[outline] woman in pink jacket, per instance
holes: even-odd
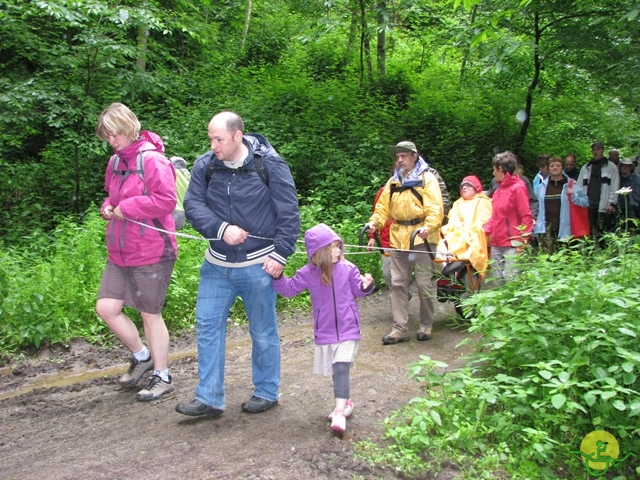
[[[173,214],[176,204],[175,173],[173,165],[163,156],[164,146],[160,137],[149,131],[140,132],[141,126],[133,112],[123,104],[113,103],[101,114],[96,130],[97,136],[108,143],[115,151],[106,168],[105,189],[109,194],[101,206],[102,217],[109,222],[106,233],[108,258],[99,289],[96,311],[112,331],[133,354],[129,371],[118,380],[121,385],[127,387],[135,386],[147,371],[154,370],[147,387],[136,394],[139,401],[152,401],[174,390],[168,367],[169,334],[161,314],[177,253]],[[149,349],[143,344],[136,326],[122,310],[126,304],[140,312]]]
[[[517,165],[517,157],[511,152],[507,151],[495,155],[492,160],[493,166],[493,174],[499,185],[492,198],[492,214],[490,220],[484,225],[485,234],[490,237],[490,256],[492,260],[491,269],[497,285],[501,286],[515,275],[514,259],[516,254],[521,252],[532,231],[534,223],[530,207],[528,190],[524,183],[515,172]]]

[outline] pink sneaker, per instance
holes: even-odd
[[[346,418],[344,412],[334,412],[332,415],[331,429],[338,433],[343,433],[346,428]]]
[[[351,399],[348,399],[346,403],[344,411],[344,416],[345,418],[349,418],[352,414],[354,409],[354,405]],[[329,421],[333,421],[334,412],[333,412],[328,415],[328,419]]]

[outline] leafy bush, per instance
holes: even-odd
[[[10,248],[0,251],[5,295],[0,306],[0,351],[9,352],[22,348],[37,346],[44,342],[49,343],[65,342],[74,336],[80,335],[93,339],[105,332],[106,328],[97,318],[94,311],[95,298],[106,256],[104,245],[104,223],[96,212],[88,215],[82,224],[71,218],[61,222],[53,233],[54,242],[37,230],[29,239],[30,248]]]
[[[478,312],[468,331],[482,335],[467,367],[454,371],[442,370],[447,366],[425,356],[411,367],[410,375],[425,385],[425,394],[387,420],[387,434],[393,441],[398,456],[410,456],[416,461],[402,468],[421,470],[432,462],[446,458],[454,460],[467,472],[483,471],[492,478],[506,473],[511,478],[576,478],[585,474],[584,466],[573,454],[586,434],[597,429],[607,430],[619,440],[621,452],[640,452],[640,376],[640,355],[638,351],[640,300],[636,279],[640,273],[637,258],[640,248],[634,239],[610,237],[607,250],[596,250],[587,244],[568,247],[553,255],[529,255],[521,259],[522,273],[518,279],[499,289],[481,292],[468,299],[465,306]],[[629,475],[639,459],[629,459],[622,466]],[[375,454],[391,464],[394,456],[385,456]]]

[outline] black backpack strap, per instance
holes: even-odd
[[[406,190],[410,190],[412,193],[420,203],[421,205],[423,204],[423,200],[421,195],[420,194],[415,188],[411,187],[402,186],[394,184],[390,184],[390,198],[392,198],[394,193],[398,192],[399,193],[400,193]]]
[[[241,173],[257,173],[260,178],[265,185],[268,186],[269,182],[268,172],[265,165],[265,159],[261,155],[255,154],[254,157],[254,161],[256,165],[256,169],[242,167],[236,170]],[[219,172],[228,172],[229,168],[216,167],[213,156],[212,156],[208,164],[205,179],[207,184],[209,183],[214,173]]]
[[[264,157],[256,154],[254,157],[254,161],[256,165],[256,170],[261,179],[263,183],[267,186],[269,185],[269,178],[268,171],[266,167],[266,161]]]

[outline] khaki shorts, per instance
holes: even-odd
[[[148,265],[132,267],[121,267],[107,261],[102,278],[98,294],[98,299],[105,298],[124,300],[124,305],[145,313],[156,314],[161,313],[165,300],[175,261],[171,260]]]

